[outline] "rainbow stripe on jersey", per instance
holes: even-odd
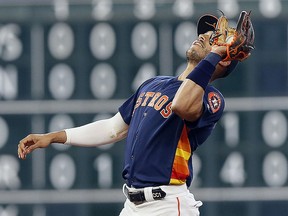
[[[179,184],[183,184],[185,183],[188,176],[189,176],[189,172],[188,161],[191,156],[191,150],[190,143],[188,138],[188,134],[186,126],[184,126],[181,136],[178,143],[177,147],[173,164],[172,172],[170,180],[170,184],[179,185]]]

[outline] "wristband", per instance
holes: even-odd
[[[220,55],[212,52],[211,52],[203,59],[209,62],[215,67],[216,67],[216,66],[221,60],[222,59]]]
[[[204,89],[202,90],[205,90],[215,70],[215,68],[218,63],[221,59],[221,56],[215,53],[209,53],[204,59],[199,62],[199,63],[186,78],[191,80]]]

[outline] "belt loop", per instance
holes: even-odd
[[[145,188],[144,189],[144,194],[146,201],[149,201],[147,202],[152,201],[154,200],[152,191],[152,187],[147,187]]]
[[[128,195],[127,191],[128,192],[127,186],[126,182],[125,185],[124,183],[122,189],[123,193],[127,199],[129,199]]]

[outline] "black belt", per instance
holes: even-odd
[[[145,198],[144,190],[129,191],[128,187],[125,184],[124,188],[124,192],[127,198],[132,202],[137,205],[144,203],[146,201],[148,201]],[[152,195],[154,200],[159,200],[163,199],[166,195],[166,193],[160,188],[155,188],[153,189],[152,190]]]

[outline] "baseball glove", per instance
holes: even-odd
[[[237,23],[236,28],[229,27],[229,22],[226,16],[222,12],[222,16],[220,16],[216,25],[215,30],[210,39],[210,45],[226,45],[227,49],[227,55],[223,61],[227,61],[236,60],[242,61],[246,59],[250,56],[251,52],[254,48],[254,31],[250,17],[251,11],[248,14],[246,11],[242,11],[240,15]]]

